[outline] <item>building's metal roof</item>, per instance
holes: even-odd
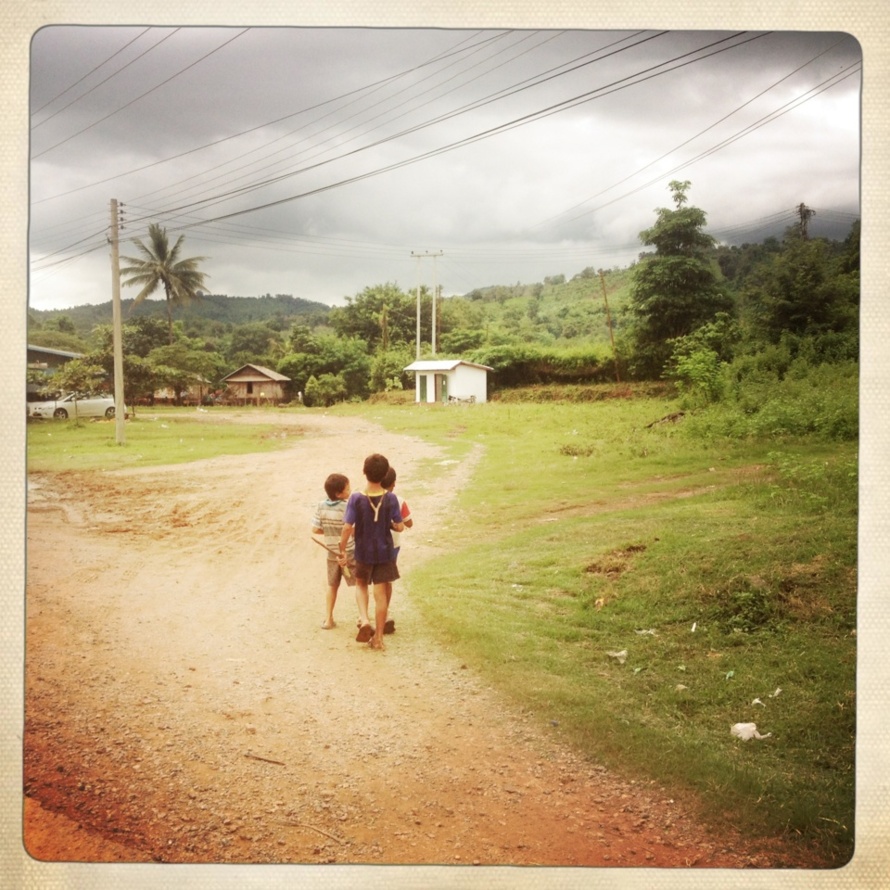
[[[41,353],[69,358],[78,358],[83,356],[83,353],[69,351],[39,346],[28,344],[27,347],[28,352],[32,352]]]
[[[491,367],[463,360],[456,359],[452,360],[419,360],[402,369],[406,371],[450,371],[461,365],[487,371],[493,371]]]

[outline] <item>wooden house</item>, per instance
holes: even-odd
[[[290,400],[286,389],[291,379],[266,367],[252,364],[247,364],[223,378],[226,388],[225,400],[243,405],[252,404],[276,404]]]
[[[405,371],[415,373],[416,396],[415,401],[419,403],[450,402],[487,402],[487,376],[493,369],[486,366],[458,359],[449,360],[419,360],[406,367]]]
[[[39,383],[30,380],[27,384],[27,400],[32,401],[46,399],[43,390],[50,388],[52,375],[70,360],[84,357],[81,353],[27,344],[27,370],[34,372],[39,371],[43,379]]]
[[[189,406],[203,404],[212,389],[210,381],[198,375],[194,375],[185,383],[185,388],[178,391],[172,387],[163,387],[155,390],[149,402],[151,404],[179,404]]]

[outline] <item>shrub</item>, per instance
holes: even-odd
[[[342,376],[327,373],[320,375],[317,379],[314,375],[307,380],[304,396],[304,403],[309,407],[323,406],[328,407],[338,402],[346,399],[348,391],[345,381]]]
[[[802,359],[790,362],[783,376],[768,373],[763,365],[739,379],[737,362],[728,368],[727,395],[721,403],[709,406],[689,417],[685,428],[689,435],[706,438],[739,438],[759,436],[777,437],[811,435],[821,441],[851,441],[858,436],[859,416],[858,393],[858,365],[853,362],[812,366]]]
[[[613,371],[609,363],[605,363],[599,353],[593,350],[552,350],[524,345],[503,345],[475,350],[469,357],[471,361],[491,367],[495,372],[493,386],[500,389],[541,384],[568,384],[605,382],[611,379]]]
[[[719,357],[713,350],[702,348],[692,352],[675,356],[672,369],[669,376],[676,381],[680,392],[689,397],[692,403],[701,402],[707,403],[718,401],[724,392],[725,382]]]

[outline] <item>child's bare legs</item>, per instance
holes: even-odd
[[[392,595],[392,582],[383,582],[374,584],[373,589],[375,604],[375,631],[374,636],[371,642],[371,647],[381,650],[385,648],[383,641],[384,628],[386,621],[389,601]]]
[[[361,642],[367,642],[370,638],[365,628],[370,629],[370,621],[368,612],[369,606],[369,596],[368,583],[356,577],[356,590],[355,594],[357,607],[358,608],[360,625],[357,640]]]
[[[326,595],[326,617],[322,625],[322,629],[330,629],[336,626],[333,615],[335,605],[338,591],[337,587],[329,586]]]
[[[393,589],[393,585],[390,581],[387,585],[387,620],[384,625],[384,634],[390,634],[395,632],[395,625],[394,621],[390,616],[390,608]]]

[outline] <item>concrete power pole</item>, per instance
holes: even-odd
[[[420,257],[417,255],[417,276],[416,299],[416,359],[419,360],[421,355],[421,306],[420,283]],[[412,256],[416,256],[412,250]]]
[[[436,355],[436,302],[437,296],[436,292],[438,287],[436,275],[436,257],[444,255],[442,250],[435,253],[427,251],[420,253],[411,250],[411,255],[417,259],[418,278],[417,289],[417,310],[416,333],[416,356],[419,360],[421,353],[421,311],[420,288],[420,259],[424,258],[433,257],[434,263],[434,287],[432,295],[432,313],[431,342],[432,354]]]
[[[120,219],[117,199],[111,199],[111,222],[110,231],[112,278],[113,345],[114,381],[115,416],[116,441],[119,446],[125,444],[125,414],[122,339],[122,329],[120,287],[119,234]]]

